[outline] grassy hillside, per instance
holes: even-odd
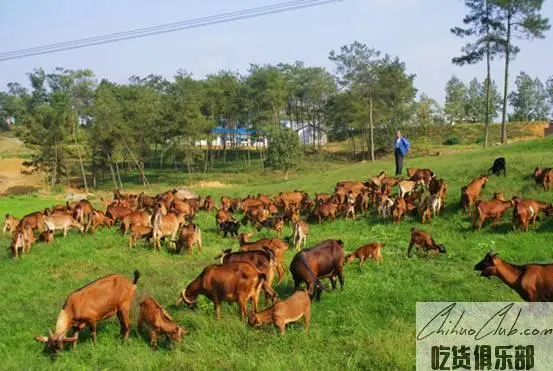
[[[411,259],[406,256],[410,228],[421,224],[412,217],[396,226],[371,214],[356,220],[312,225],[308,246],[330,237],[342,239],[348,252],[369,241],[384,241],[384,262],[378,266],[370,262],[361,268],[356,264],[345,266],[345,289],[323,294],[321,301],[313,304],[310,332],[305,333],[301,323],[290,326],[282,339],[273,327],[252,330],[239,320],[237,305],[224,305],[220,322],[215,320],[211,302],[201,296],[198,309],[194,311],[174,305],[181,289],[201,272],[203,267],[214,262],[214,258],[222,248],[237,247],[237,242],[215,234],[214,214],[200,213],[196,220],[202,228],[204,252],[177,256],[163,250],[156,253],[148,247],[127,248],[127,240],[114,231],[100,232],[93,236],[82,236],[75,232],[49,246],[35,245],[30,254],[15,262],[7,254],[8,238],[0,237],[0,273],[1,307],[0,328],[4,329],[0,350],[3,369],[202,369],[336,369],[413,370],[415,362],[415,302],[420,301],[519,301],[519,297],[496,278],[489,280],[478,277],[472,266],[491,248],[499,252],[503,258],[518,263],[551,261],[553,254],[552,237],[553,219],[546,219],[528,233],[512,233],[507,216],[494,232],[488,224],[477,234],[470,229],[470,219],[457,210],[460,187],[487,170],[494,158],[501,155],[507,157],[508,177],[492,177],[482,196],[489,199],[494,191],[502,191],[509,197],[515,194],[528,198],[552,201],[553,195],[537,189],[528,177],[535,166],[552,166],[551,153],[553,137],[458,154],[424,158],[406,158],[406,167],[429,167],[448,182],[450,191],[445,214],[424,228],[449,249],[446,256],[429,258],[419,255]],[[114,272],[130,276],[135,268],[142,272],[138,293],[144,290],[156,297],[189,332],[182,344],[152,352],[143,338],[137,336],[134,330],[128,343],[122,345],[118,338],[119,328],[115,318],[98,325],[98,345],[92,345],[87,331],[83,332],[76,351],[66,351],[54,360],[43,355],[41,346],[32,339],[54,327],[57,315],[68,293],[99,276]],[[394,169],[391,161],[380,161],[374,164],[318,166],[285,182],[266,176],[224,188],[197,188],[200,194],[240,196],[260,192],[272,194],[286,190],[303,189],[309,192],[331,192],[336,181],[364,179],[383,170],[390,172]],[[19,216],[44,207],[57,200],[29,196],[0,198],[0,215],[9,212]],[[284,282],[275,288],[281,296],[288,296],[294,287],[288,272]],[[290,261],[295,253],[289,250],[286,259]],[[270,236],[269,232],[261,232],[258,237]]]

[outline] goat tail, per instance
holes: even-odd
[[[134,270],[133,274],[134,274],[133,284],[136,285],[141,275],[139,271],[138,270]]]

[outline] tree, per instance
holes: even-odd
[[[289,170],[297,166],[302,156],[301,144],[297,133],[291,129],[282,127],[277,129],[273,129],[270,134],[267,152],[267,157],[265,165],[270,168],[278,170],[283,170],[285,173],[285,180],[287,180]]]
[[[420,97],[418,102],[416,102],[415,115],[415,124],[422,126],[423,128],[427,128],[428,126],[445,124],[444,114],[442,109],[436,101],[423,93]]]
[[[337,80],[343,89],[351,91],[353,96],[360,102],[355,106],[359,109],[357,116],[364,119],[368,125],[362,126],[369,150],[371,160],[375,161],[375,122],[379,122],[389,128],[407,119],[410,115],[409,109],[412,105],[416,90],[413,86],[414,75],[407,75],[405,65],[397,58],[392,58],[388,55],[382,57],[380,52],[356,41],[349,45],[342,46],[339,53],[332,50],[329,55],[329,59],[336,63]]]
[[[552,106],[553,106],[553,76],[550,76],[546,83],[546,93],[548,97],[549,104]]]
[[[493,0],[465,0],[465,5],[469,11],[467,15],[463,19],[463,23],[466,27],[456,27],[451,29],[451,32],[458,37],[463,37],[476,36],[477,38],[474,42],[468,43],[462,48],[462,55],[451,60],[456,65],[475,64],[486,58],[486,77],[485,81],[491,81],[491,60],[500,53],[500,47],[497,42],[497,36],[496,34],[501,27],[501,22],[495,17],[496,11]],[[491,84],[485,84],[484,118],[485,124],[483,145],[487,147],[489,134],[489,124],[491,119],[492,103]]]
[[[507,139],[506,123],[507,117],[508,89],[509,69],[511,60],[518,54],[520,48],[512,43],[514,39],[526,39],[545,38],[545,32],[550,29],[549,19],[540,15],[544,0],[493,0],[497,7],[497,20],[502,22],[501,33],[498,40],[502,47],[501,51],[505,58],[504,77],[504,86],[501,133],[501,142],[505,143]]]
[[[466,102],[467,98],[467,92],[465,84],[458,78],[453,75],[446,85],[446,96],[444,110],[450,124],[459,123],[464,122],[466,118],[465,115]]]
[[[524,72],[521,72],[517,77],[515,83],[517,89],[509,94],[509,99],[510,103],[513,108],[513,113],[510,119],[517,121],[523,121],[546,120],[551,108],[547,101],[547,93],[544,85],[538,78],[534,79]]]

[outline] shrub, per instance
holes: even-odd
[[[461,144],[461,139],[459,136],[455,135],[451,135],[447,137],[444,142],[444,145],[456,145]]]

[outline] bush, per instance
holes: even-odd
[[[462,143],[460,142],[462,142],[460,137],[456,135],[451,135],[447,137],[444,142],[444,145],[457,145]]]

